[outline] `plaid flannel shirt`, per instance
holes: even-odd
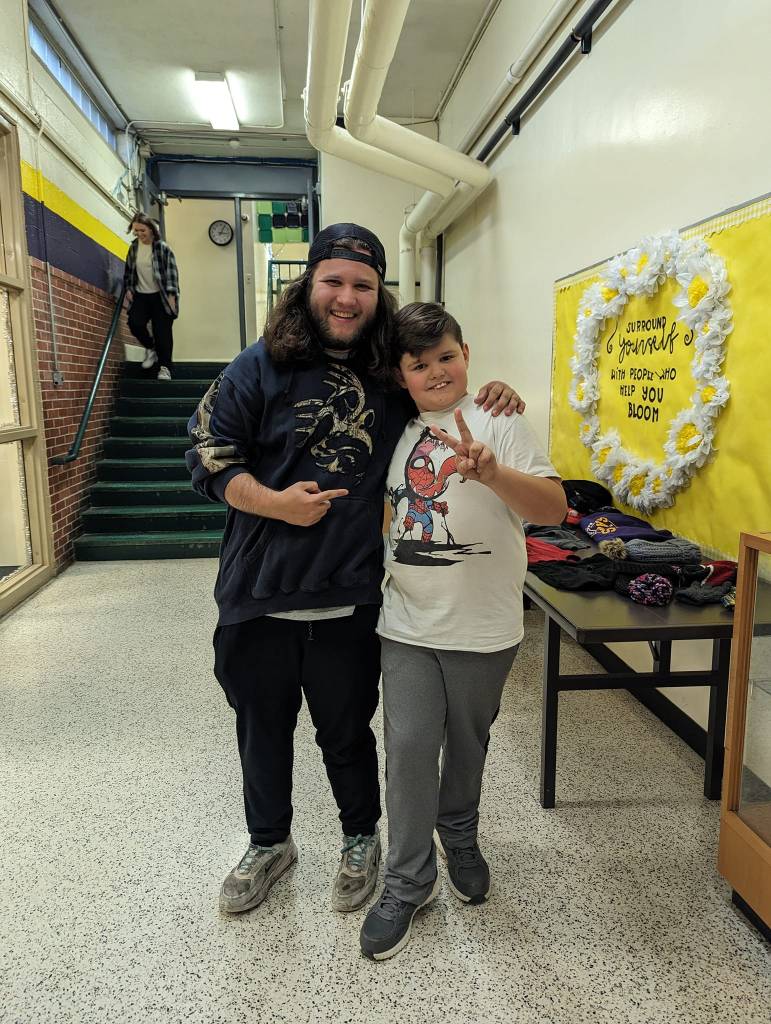
[[[163,240],[155,240],[152,245],[152,258],[153,276],[159,288],[160,295],[165,311],[175,319],[179,311],[179,278],[176,260],[173,251]],[[124,273],[124,282],[126,289],[136,294],[137,284],[136,258],[139,242],[136,238],[130,245],[126,259]],[[171,308],[167,297],[170,293],[176,297],[176,311]]]

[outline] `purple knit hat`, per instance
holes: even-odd
[[[614,584],[615,589],[637,603],[648,605],[665,606],[671,601],[673,594],[673,587],[671,581],[665,577],[654,573],[644,573],[631,579],[622,577],[617,578]]]

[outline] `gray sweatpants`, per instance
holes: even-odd
[[[446,849],[466,846],[476,841],[482,778],[491,727],[499,709],[503,687],[517,651],[517,646],[493,653],[435,650],[382,639],[381,648],[386,766],[386,795],[389,841],[384,883],[399,899],[419,905],[428,896],[437,875],[436,854],[432,836],[435,826]]]

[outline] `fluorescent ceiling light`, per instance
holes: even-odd
[[[233,131],[239,130],[240,126],[226,78],[223,74],[195,72],[195,90],[205,115],[214,129]]]

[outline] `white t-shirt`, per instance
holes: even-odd
[[[533,476],[558,477],[525,419],[520,415],[492,417],[475,404],[468,394],[454,408],[438,413],[423,413],[407,425],[390,464],[387,481],[392,517],[385,558],[386,578],[378,631],[384,638],[436,649],[492,653],[519,643],[523,635],[522,587],[527,566],[526,548],[521,519],[485,485],[471,480],[462,483],[455,467],[455,454],[428,431],[432,422],[458,437],[453,411],[459,406],[474,438],[489,446],[500,463]]]
[[[139,242],[137,246],[136,262],[137,280],[137,291],[144,294],[156,293],[160,290],[154,277],[152,257],[153,253],[153,248],[152,244],[146,244]]]

